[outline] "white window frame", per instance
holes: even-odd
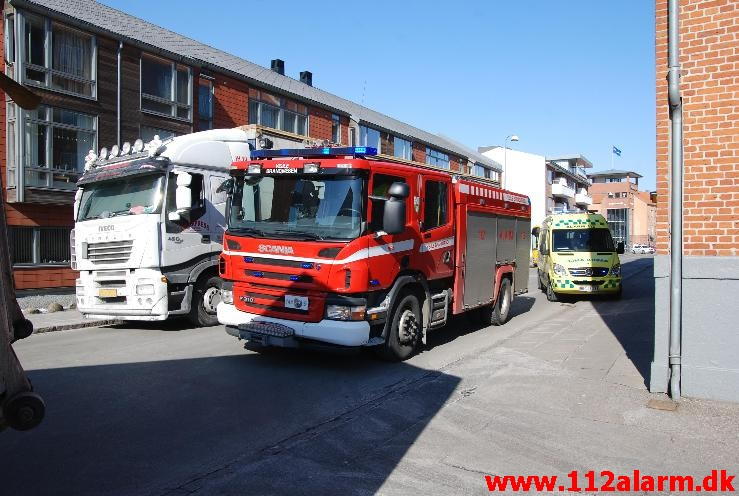
[[[309,115],[308,106],[303,104],[306,108],[306,113],[302,114],[283,107],[285,97],[277,96],[280,100],[279,106],[259,100],[260,99],[248,97],[249,121],[251,123],[252,116],[251,109],[251,103],[255,104],[257,109],[256,120],[255,124],[277,130],[291,133],[300,136],[309,136]],[[277,121],[275,127],[267,126],[262,123],[262,111],[265,106],[277,110]],[[283,129],[284,113],[291,113],[296,115],[295,124],[292,131]],[[305,117],[305,133],[298,133],[298,121],[297,117]]]
[[[332,113],[331,116],[332,122],[332,141],[337,144],[341,144],[342,139],[341,126],[341,117],[337,114]],[[334,123],[336,123],[337,135],[335,140],[333,140],[333,129]]]
[[[89,133],[93,134],[93,141],[92,150],[97,150],[98,138],[98,116],[77,111],[48,105],[42,105],[38,108],[45,108],[47,118],[41,119],[30,116],[31,112],[38,112],[38,109],[31,111],[21,111],[16,106],[16,124],[15,131],[23,148],[21,156],[28,156],[28,152],[25,148],[25,141],[26,125],[35,123],[47,126],[48,130],[45,146],[45,151],[47,166],[38,166],[26,165],[25,160],[20,163],[16,163],[16,169],[20,168],[22,184],[26,187],[59,191],[73,191],[77,188],[56,188],[52,186],[54,173],[61,173],[82,175],[84,164],[80,163],[76,171],[54,168],[50,162],[53,156],[53,129],[58,128]],[[53,112],[54,108],[86,115],[92,117],[93,129],[53,122]],[[47,173],[46,185],[26,185],[26,171],[34,171]],[[22,112],[22,119],[17,117],[19,111]]]
[[[18,35],[16,39],[16,59],[18,67],[17,78],[26,85],[43,88],[49,91],[70,95],[91,100],[97,100],[97,39],[95,35],[72,27],[66,24],[58,22],[42,16],[16,11],[15,18],[15,24]],[[91,73],[92,79],[88,80],[84,78],[53,69],[51,56],[52,46],[52,24],[56,24],[90,37],[91,41]],[[27,19],[36,19],[44,24],[44,66],[29,63],[25,61],[27,38],[25,27]],[[91,85],[91,95],[85,94],[53,87],[52,80],[53,75],[59,76]],[[44,83],[26,78],[26,72],[28,68],[46,74]]]
[[[139,83],[140,109],[142,113],[165,117],[184,122],[191,123],[193,118],[193,110],[192,106],[193,98],[193,72],[190,67],[165,58],[159,57],[146,53],[142,53],[139,62]],[[144,58],[148,58],[160,63],[169,64],[172,72],[172,76],[170,88],[171,99],[162,98],[156,95],[147,94],[143,92],[143,62]],[[188,100],[186,104],[176,101],[177,89],[177,72],[178,68],[183,68],[187,70],[188,74],[188,86],[187,90]],[[170,106],[170,114],[149,109],[145,109],[142,104],[146,100]],[[179,117],[177,114],[179,108],[186,108],[188,111],[188,118]]]
[[[393,156],[409,161],[412,160],[413,154],[413,141],[403,138],[399,136],[392,135],[393,137]],[[398,154],[398,150],[396,148],[396,141],[401,141],[408,144],[407,150],[407,156],[402,154]]]
[[[211,100],[210,98],[210,119],[209,117],[210,126],[207,130],[213,129],[214,121],[214,82],[212,78],[200,75],[198,82],[198,106],[200,106],[200,87],[207,84],[210,89]],[[202,131],[207,129],[202,129],[200,125],[203,120],[200,113],[200,112],[198,107],[198,118],[197,127],[198,131]]]
[[[444,169],[450,170],[451,168],[449,155],[436,149],[426,146],[426,164],[430,165]],[[428,160],[431,158],[435,159],[433,163]],[[445,163],[445,165],[439,165],[439,162]],[[439,156],[440,155],[446,158],[445,159]]]

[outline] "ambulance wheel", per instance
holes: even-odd
[[[495,303],[492,309],[490,320],[490,324],[497,326],[503,325],[508,320],[511,304],[513,298],[512,293],[512,289],[510,279],[506,278],[502,278],[501,285],[497,301]]]
[[[422,320],[419,299],[412,293],[406,293],[401,295],[394,309],[388,335],[385,343],[377,350],[380,357],[388,361],[402,361],[407,359],[415,352],[421,337],[422,327]]]
[[[221,292],[222,280],[217,276],[207,276],[199,280],[195,287],[193,293],[190,312],[188,318],[192,324],[201,327],[213,326],[218,324],[216,308],[221,299]]]
[[[14,395],[3,406],[3,416],[8,425],[16,430],[23,431],[29,430],[39,425],[43,419],[45,414],[45,404],[40,395],[32,392],[25,392]]]
[[[539,270],[537,273],[538,286],[540,291],[545,292],[546,292],[546,286],[543,281],[541,276],[541,272]]]
[[[619,286],[619,288],[617,292],[610,295],[610,298],[614,300],[620,300],[622,297],[622,292],[623,294],[622,287],[623,286]]]
[[[546,287],[546,296],[548,301],[552,302],[556,302],[560,299],[556,292],[554,290],[550,282]]]

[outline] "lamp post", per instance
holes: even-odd
[[[507,147],[506,145],[507,141],[516,142],[520,141],[518,135],[508,135],[504,140],[504,153],[503,176],[503,184],[502,186],[504,190],[506,188],[507,170]]]

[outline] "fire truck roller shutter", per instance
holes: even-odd
[[[493,294],[495,281],[496,255],[498,236],[498,220],[497,215],[471,211],[467,212],[467,232],[464,279],[464,308],[471,308],[491,303],[493,299]]]
[[[531,223],[530,219],[524,218],[516,218],[516,229],[517,233],[516,240],[516,265],[514,275],[514,293],[520,293],[527,292],[528,288],[530,257],[531,233]]]

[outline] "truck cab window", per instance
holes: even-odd
[[[448,218],[448,190],[447,183],[436,181],[426,181],[424,188],[424,214],[422,230],[425,231],[447,224]]]
[[[189,187],[192,195],[192,206],[188,218],[185,218],[177,224],[190,224],[202,217],[206,211],[206,206],[204,182],[204,175],[190,172],[192,179]],[[167,212],[174,212],[177,210],[175,200],[176,196],[175,192],[177,187],[177,179],[176,174],[170,172],[168,181],[166,203],[167,201]]]
[[[371,196],[374,197],[371,201],[371,218],[370,231],[375,232],[382,230],[383,224],[383,218],[385,201],[382,199],[387,198],[387,194],[389,187],[396,182],[406,183],[405,178],[382,174],[375,174],[373,177],[373,182]]]

